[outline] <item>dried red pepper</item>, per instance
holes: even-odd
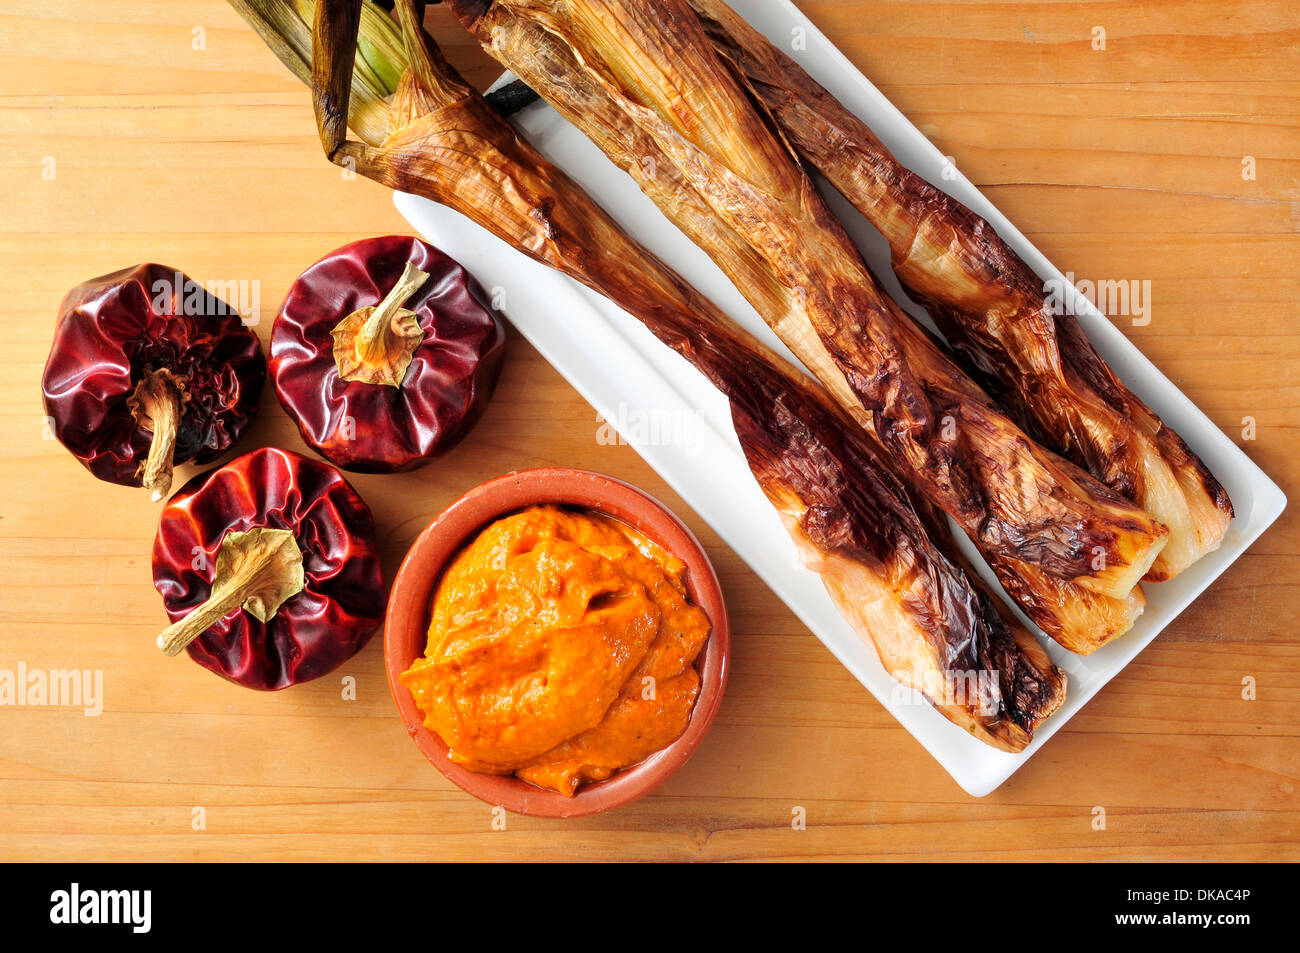
[[[241,437],[255,414],[267,372],[258,339],[233,309],[177,270],[155,264],[143,264],[84,282],[66,294],[43,378],[44,403],[56,437],[98,478],[123,485],[147,487],[156,501],[170,490],[173,464],[210,462],[226,452]]]
[[[158,637],[158,646],[172,656],[184,649],[200,665],[250,689],[275,690],[327,674],[359,651],[382,621],[387,599],[370,509],[334,467],[280,449],[263,448],[244,455],[215,470],[194,477],[165,505],[153,551],[153,580],[174,623]]]
[[[426,242],[406,236],[388,236],[354,242],[331,253],[303,273],[288,292],[272,331],[270,369],[279,400],[298,425],[304,441],[338,466],[355,471],[388,472],[417,468],[457,444],[483,414],[499,376],[504,350],[505,330],[481,287],[459,264]]]

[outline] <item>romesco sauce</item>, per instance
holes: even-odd
[[[667,746],[684,732],[700,688],[693,664],[711,630],[707,614],[689,603],[683,581],[684,563],[620,522],[592,513],[537,505],[497,521],[483,531],[447,568],[435,594],[426,652],[401,678],[425,716],[425,725],[448,745],[452,761],[480,772],[510,774],[571,797],[583,782],[603,779]]]

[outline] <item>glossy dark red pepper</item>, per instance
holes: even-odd
[[[172,463],[209,463],[231,448],[254,418],[267,367],[257,337],[228,305],[176,270],[155,264],[143,264],[87,281],[66,294],[42,381],[45,407],[56,437],[98,478],[117,484],[148,487],[159,500],[170,490]]]
[[[406,470],[421,466],[458,443],[483,413],[499,376],[504,350],[505,330],[481,287],[459,264],[431,245],[409,236],[390,236],[358,241],[334,251],[303,273],[290,290],[272,329],[270,369],[279,400],[298,425],[305,443],[345,469],[374,472]],[[362,343],[364,321],[386,298],[401,305],[401,317],[372,324],[369,353]],[[409,273],[408,264],[427,276],[419,286],[406,285],[395,297],[389,295]],[[349,318],[351,331],[340,330]]]
[[[217,469],[194,477],[164,506],[153,552],[153,580],[174,623],[159,639],[159,645],[172,655],[184,648],[197,663],[240,685],[268,691],[326,675],[359,651],[381,623],[387,600],[371,511],[335,468],[282,449],[266,448],[247,453]],[[279,551],[252,537],[265,530],[279,531]],[[246,544],[233,575],[227,550],[238,541]],[[241,591],[231,593],[233,578],[241,573]],[[289,566],[294,556],[300,559],[296,580]]]

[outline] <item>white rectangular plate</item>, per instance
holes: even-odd
[[[1130,387],[1185,438],[1229,491],[1237,513],[1221,548],[1169,583],[1145,586],[1148,608],[1130,633],[1087,658],[1072,655],[1045,639],[1054,660],[1069,674],[1068,699],[1021,754],[1001,753],[973,739],[890,679],[873,652],[838,614],[817,576],[801,567],[789,537],[750,474],[730,424],[727,401],[687,363],[611,302],[520,254],[458,214],[425,199],[398,194],[396,207],[422,235],[462,262],[485,286],[502,289],[508,319],[726,542],[970,795],[984,796],[1003,783],[1276,520],[1286,504],[1282,491],[1104,317],[1083,300],[1079,315],[1099,352]],[[901,162],[939,185],[984,217],[1043,278],[1064,278],[967,180],[952,170],[944,177],[945,157],[787,0],[732,0],[738,11],[784,50],[800,28],[807,42],[790,55],[869,125]],[[794,360],[724,275],[585,136],[543,104],[532,105],[515,117],[516,124],[540,150],[579,181],[628,230],[750,331]],[[907,300],[892,275],[886,243],[844,200],[828,193],[829,200],[892,295],[924,321],[924,313]],[[965,548],[992,580],[971,546]]]

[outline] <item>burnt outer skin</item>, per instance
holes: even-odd
[[[265,624],[240,607],[192,641],[186,651],[196,663],[237,684],[258,690],[276,690],[328,674],[360,650],[382,622],[387,598],[370,510],[335,468],[285,450],[267,447],[244,455],[215,470],[193,477],[168,503],[162,513],[152,556],[154,584],[173,623],[210,597],[220,545],[228,532],[261,527],[290,530],[302,551],[305,588],[285,601]]]
[[[1194,512],[1218,510],[1228,518],[1234,513],[1227,492],[1185,442],[1120,381],[1095,350],[1074,313],[1048,311],[1043,282],[982,217],[899,163],[865,124],[721,0],[690,0],[715,46],[805,159],[822,173],[889,239],[896,274],[911,296],[925,305],[967,368],[1037,438],[1084,467],[1115,492],[1140,504],[1148,501],[1147,466],[1161,459],[1175,475]]]
[[[358,241],[331,252],[304,272],[289,290],[272,329],[270,371],[279,401],[297,423],[304,441],[338,466],[354,471],[389,472],[419,468],[458,444],[483,414],[498,380],[504,357],[505,329],[483,289],[457,262],[435,247],[416,238],[394,235]],[[416,315],[425,335],[413,355],[400,387],[343,380],[334,361],[332,330],[345,316],[361,308],[378,305],[396,282],[408,260],[431,277],[402,306]]]
[[[395,98],[393,133],[379,144],[347,143],[335,160],[347,157],[358,171],[385,184],[435,200],[462,213],[529,256],[572,277],[616,302],[696,367],[729,398],[734,426],[755,477],[773,502],[794,500],[802,531],[824,557],[851,560],[893,587],[914,635],[907,661],[945,671],[996,672],[1002,701],[992,713],[938,705],[942,713],[987,743],[1009,750],[1022,750],[1037,725],[1062,704],[1066,678],[1024,629],[1000,617],[989,594],[973,584],[955,558],[934,540],[903,486],[853,422],[628,235],[580,187],[523,141],[479,95],[463,83],[426,38],[438,87],[423,88],[408,74]]]
[[[172,371],[184,384],[187,397],[179,424],[173,461],[177,464],[210,462],[231,449],[254,418],[266,374],[266,364],[257,337],[231,308],[175,269],[157,264],[142,264],[83,282],[65,295],[42,382],[44,404],[56,437],[89,471],[102,480],[128,486],[142,486],[140,472],[154,436],[137,421],[127,403],[145,373],[162,369]]]
[[[997,677],[1001,702],[997,719],[966,712],[1005,750],[1022,750],[1038,724],[1064,701],[1065,677],[1022,629],[1017,638],[994,598],[982,585],[976,585],[947,544],[946,528],[938,526],[937,514],[923,516],[924,504],[914,505],[900,482],[860,432],[802,384],[750,356],[745,387],[718,385],[730,398],[733,422],[755,477],[775,501],[791,489],[806,508],[799,521],[801,529],[820,552],[863,563],[881,565],[899,591],[925,596],[908,604],[932,639],[942,671],[992,673]],[[705,361],[690,357],[717,384]],[[672,346],[672,332],[654,332]],[[960,724],[941,704],[939,711]]]

